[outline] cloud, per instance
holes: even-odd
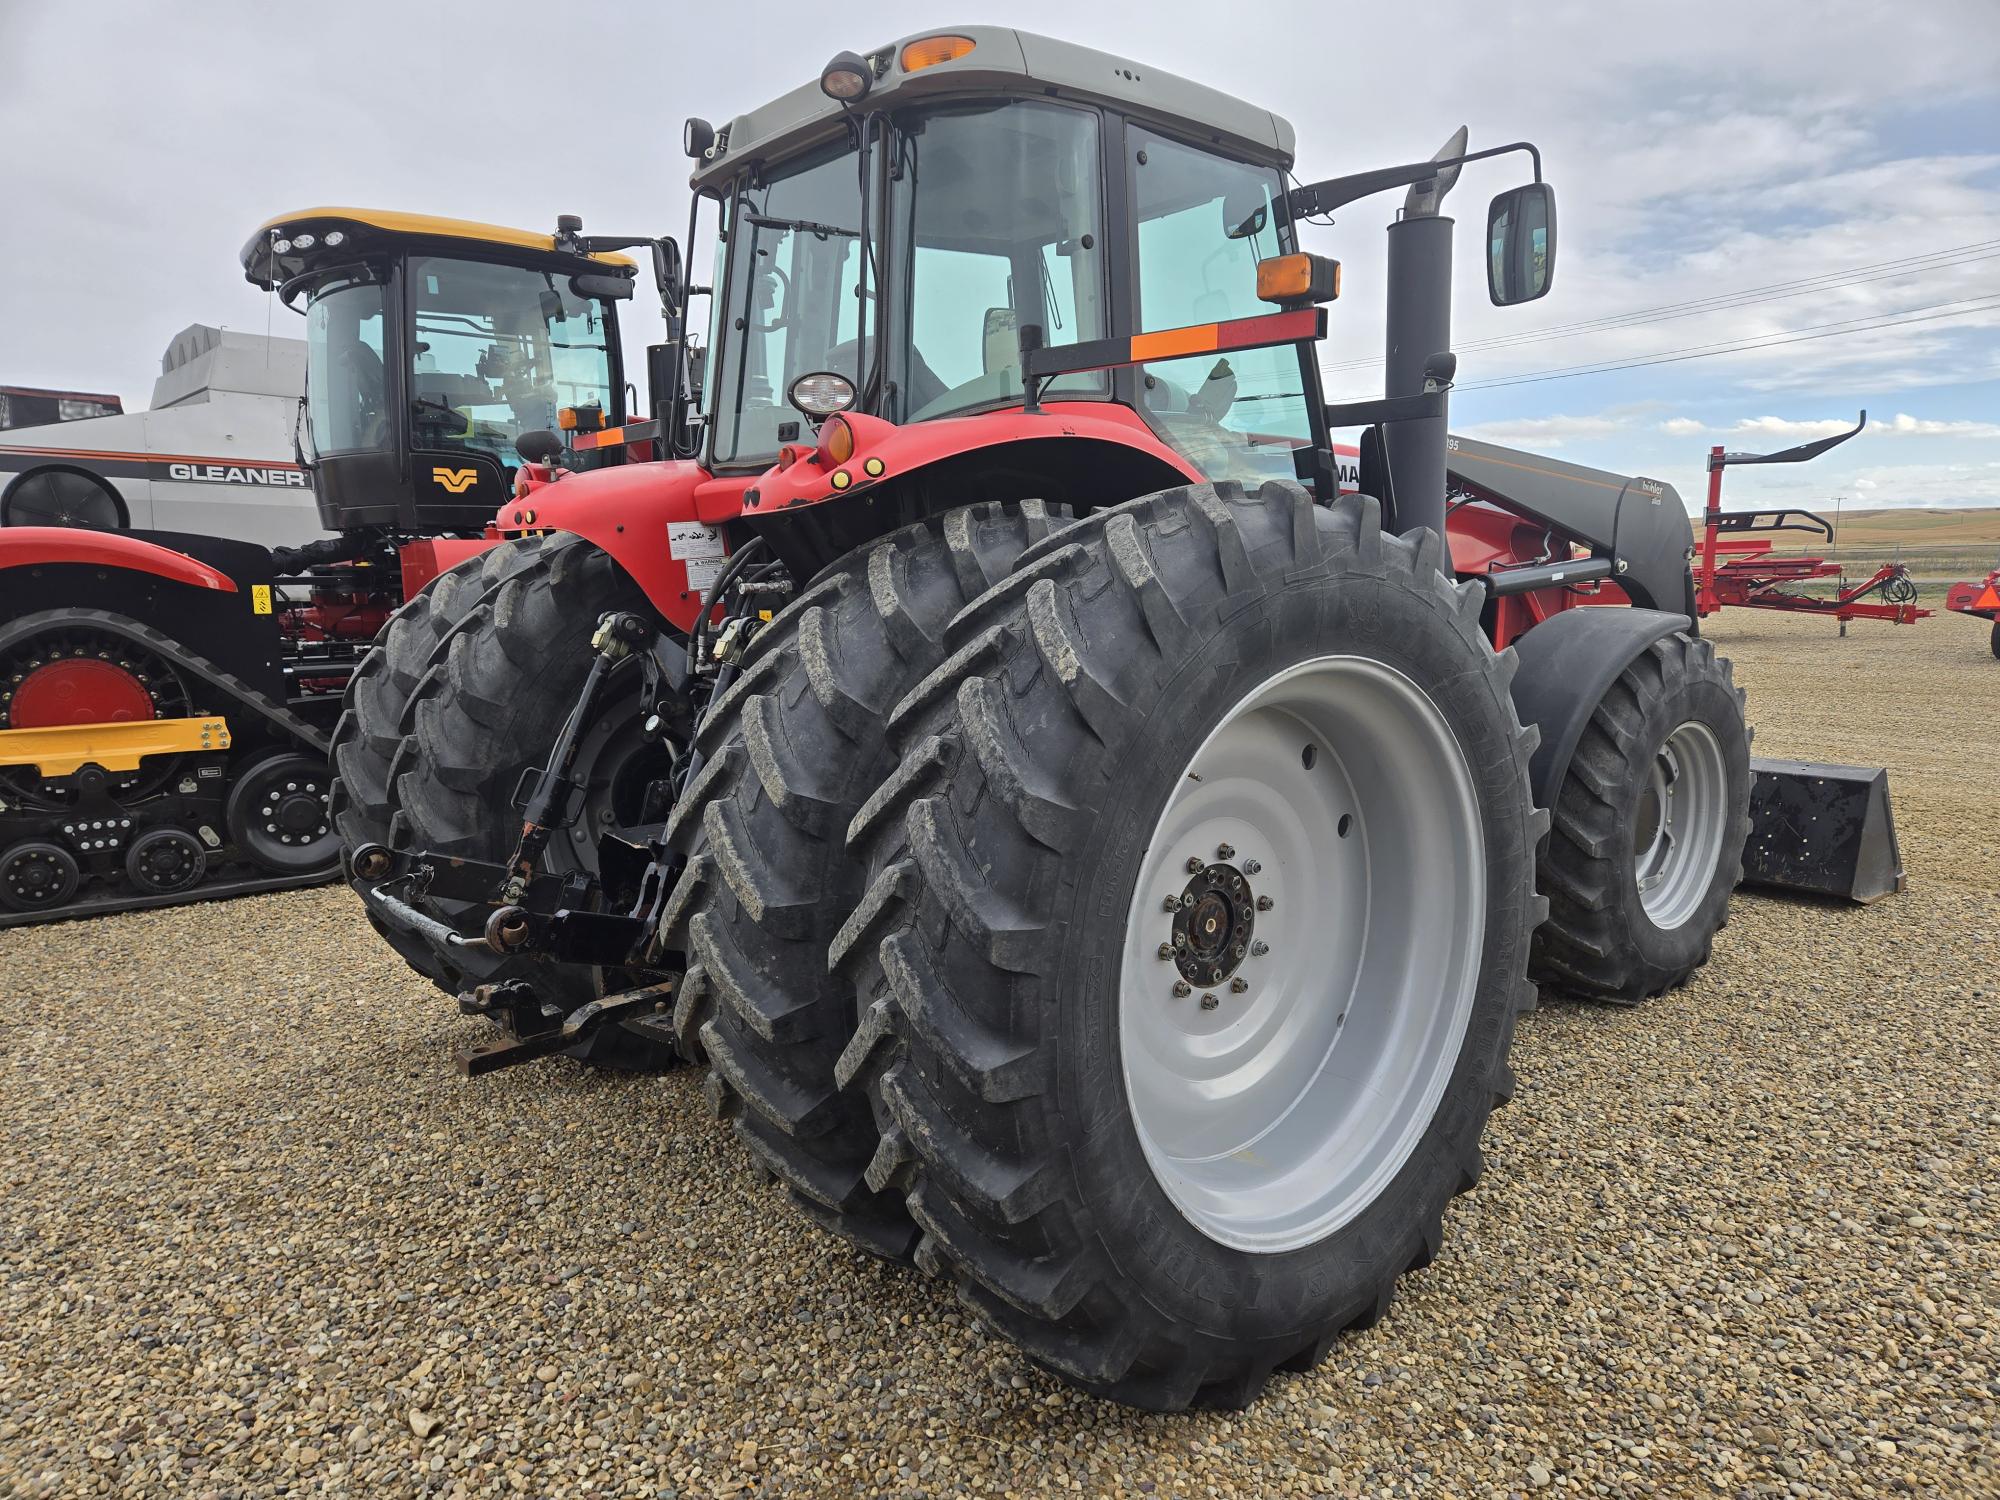
[[[1681,438],[1706,433],[1756,437],[1793,442],[1806,442],[1848,431],[1854,424],[1846,419],[1791,419],[1772,416],[1742,419],[1725,428],[1713,428],[1695,418],[1672,417],[1658,424],[1660,431]],[[1869,422],[1865,436],[1928,437],[1975,439],[2000,439],[2000,423],[1968,420],[1920,418],[1905,412]],[[1577,431],[1610,429],[1586,429],[1597,418],[1558,418],[1559,422],[1580,424]],[[1531,428],[1532,420],[1517,425]]]

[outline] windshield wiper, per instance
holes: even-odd
[[[802,219],[777,218],[746,213],[744,220],[756,227],[811,234],[822,239],[830,237],[859,238],[859,231]]]

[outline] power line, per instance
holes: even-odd
[[[1498,335],[1460,345],[1456,352],[1475,352],[1641,326],[1779,300],[1930,272],[2000,258],[2000,240],[1990,240],[1835,272],[1617,314],[1515,334]],[[1331,374],[1374,365],[1374,359],[1358,359],[1322,365],[1322,373]]]
[[[1905,309],[1903,314],[1876,315],[1881,321],[1852,319],[1833,324],[1810,325],[1771,336],[1760,336],[1758,342],[1734,341],[1726,345],[1694,346],[1690,349],[1641,358],[1471,382],[1455,387],[1464,392],[1613,372],[1655,365],[1750,352],[1810,341],[1934,321],[1960,319],[1988,311],[2000,311],[2000,295],[1987,295],[1926,306],[1959,310],[1927,312],[1925,308]],[[1959,306],[1969,302],[1979,302],[1981,306]],[[1867,322],[1867,326],[1845,326]]]

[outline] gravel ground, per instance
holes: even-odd
[[[1688,988],[1635,1013],[1545,1003],[1516,1044],[1521,1093],[1489,1131],[1487,1178],[1447,1219],[1447,1249],[1375,1331],[1348,1339],[1311,1375],[1279,1378],[1249,1413],[1149,1417],[1077,1396],[980,1333],[935,1283],[875,1265],[802,1226],[705,1113],[697,1078],[612,1079],[561,1061],[466,1084],[450,1070],[451,1049],[482,1034],[373,942],[348,892],[327,889],[0,934],[0,1494],[779,1494],[1044,1492],[1181,1495],[2000,1494],[1993,1425],[2000,1420],[2000,1049],[1993,1018],[2000,987],[2000,664],[1961,619],[1835,635],[1825,623],[1736,615],[1714,632],[1738,661],[1764,752],[1891,765],[1910,891],[1868,911],[1740,897],[1713,964]]]

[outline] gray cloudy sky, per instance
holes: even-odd
[[[1732,492],[1803,504],[1844,491],[1851,504],[2000,504],[2000,0],[1759,0],[1378,6],[1171,0],[1118,8],[1017,0],[995,14],[903,3],[572,6],[524,3],[70,3],[0,1],[0,380],[118,391],[143,406],[167,338],[195,320],[262,331],[268,307],[241,278],[236,252],[263,219],[307,205],[366,204],[546,228],[568,211],[599,232],[681,232],[687,203],[679,124],[691,112],[718,121],[815,75],[828,55],[959,21],[998,20],[1132,56],[1267,104],[1297,125],[1306,178],[1426,155],[1462,120],[1478,146],[1528,136],[1541,146],[1561,203],[1561,273],[1549,299],[1504,313],[1488,308],[1471,255],[1459,252],[1460,430],[1670,480],[1696,502],[1707,444],[1770,448],[1833,429],[1865,405],[1876,427],[1816,466],[1732,475]],[[1334,397],[1375,391],[1384,197],[1353,209],[1307,241],[1348,269],[1324,359]],[[1454,206],[1470,222],[1513,168],[1468,171]],[[1644,358],[1640,368],[1482,385]]]

